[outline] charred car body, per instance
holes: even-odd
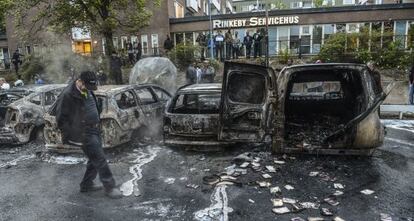
[[[54,102],[65,86],[64,84],[50,84],[52,85],[35,86],[23,88],[13,89],[9,92],[5,92],[4,94],[8,99],[4,102],[15,99],[17,100],[7,106],[7,110],[5,115],[4,126],[0,131],[0,143],[7,144],[22,144],[27,142],[39,135],[42,135],[42,130],[45,123],[43,116],[44,114]]]
[[[222,145],[224,142],[218,142],[219,111],[221,95],[221,84],[195,84],[181,87],[167,106],[164,121],[164,140],[165,144],[172,145],[201,146],[211,146]]]
[[[163,114],[165,109],[165,105],[171,96],[167,91],[155,85],[108,85],[99,87],[95,94],[102,111],[100,115],[101,121],[101,127],[102,143],[104,148],[114,147],[124,143],[129,142],[139,129],[146,133],[161,131]],[[45,116],[45,123],[44,133],[47,149],[62,152],[76,152],[80,150],[79,147],[63,144],[60,131],[57,126],[52,108]]]
[[[31,85],[29,86],[17,87],[9,89],[10,90],[1,90],[0,93],[0,125],[4,126],[4,119],[7,111],[8,105],[20,99],[29,95],[35,91],[35,86]]]
[[[273,70],[262,66],[234,63],[226,63],[223,84],[220,112],[220,119],[219,140],[238,142],[272,142],[273,152],[289,152],[333,154],[354,154],[371,155],[374,149],[382,144],[384,137],[384,129],[380,122],[377,110],[386,96],[381,87],[379,78],[364,65],[352,64],[318,64],[293,66],[285,68],[276,75]]]

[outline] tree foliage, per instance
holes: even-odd
[[[12,4],[12,1],[10,0],[0,0],[0,33],[5,31],[5,19],[7,10],[9,9]]]
[[[98,34],[102,36],[106,39],[106,51],[108,55],[113,49],[112,37],[115,30],[120,30],[124,32],[135,33],[144,27],[148,25],[152,13],[150,8],[159,6],[161,1],[157,0],[150,1],[144,0],[58,0],[14,0],[12,6],[13,13],[16,18],[17,25],[21,27],[26,27],[28,22],[33,23],[29,31],[34,32],[42,30],[46,27],[50,27],[54,30],[60,33],[69,33],[72,27],[86,28],[94,34]],[[29,14],[34,12],[34,16]],[[27,33],[31,35],[34,33]]]

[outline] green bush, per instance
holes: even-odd
[[[279,60],[280,63],[283,64],[287,64],[288,60],[292,57],[291,56],[287,48],[283,49],[282,49],[280,53]]]
[[[346,43],[346,35],[343,33],[332,34],[328,39],[326,39],[319,53],[318,58],[323,61],[326,62],[344,62],[346,57],[345,51]]]
[[[186,44],[182,43],[176,45],[176,46],[168,55],[168,56],[175,64],[179,69],[183,70],[189,66],[189,64],[193,63],[197,61],[196,55],[199,51],[199,47],[192,45],[191,42],[187,42]]]
[[[34,76],[39,74],[43,74],[45,70],[45,65],[41,60],[39,57],[31,56],[29,56],[25,61],[20,68],[20,74],[25,82],[32,82],[34,78]]]

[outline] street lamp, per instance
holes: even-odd
[[[210,46],[210,59],[213,59],[214,58],[213,49],[213,26],[212,22],[211,7],[211,0],[209,0],[209,5],[208,10],[209,14],[210,28],[209,32],[210,38],[208,44],[212,44]]]

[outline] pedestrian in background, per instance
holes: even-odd
[[[231,29],[227,29],[229,30],[225,33],[225,42],[226,54],[226,58],[227,60],[231,59],[232,53],[232,47],[233,39],[231,31]]]
[[[254,58],[257,58],[257,56],[261,57],[262,56],[261,49],[261,42],[263,37],[259,29],[258,28],[256,32],[253,36],[254,44]]]
[[[243,44],[245,45],[246,49],[246,55],[247,59],[250,59],[251,53],[251,49],[253,41],[252,35],[251,37],[249,34],[249,32],[247,32],[245,38],[244,36]]]
[[[81,147],[84,153],[88,158],[86,169],[82,182],[80,184],[80,192],[88,192],[100,190],[103,187],[95,185],[94,181],[98,174],[101,182],[105,191],[105,195],[111,198],[121,198],[122,194],[120,190],[115,187],[115,182],[102,147],[102,142],[100,134],[100,114],[101,110],[98,104],[97,99],[93,91],[97,89],[97,78],[94,72],[82,72],[79,78],[66,87],[58,99],[56,109],[56,119],[58,127],[62,133],[62,139],[63,143]]]
[[[414,104],[414,63],[411,67],[411,69],[409,71],[409,104],[412,105]]]
[[[196,82],[197,84],[202,83],[201,80],[202,82],[203,75],[202,70],[200,66],[201,65],[197,65],[196,70]]]
[[[190,64],[187,69],[186,72],[186,84],[192,84],[196,83],[196,79],[197,73],[196,69],[193,64]]]
[[[201,53],[201,60],[204,61],[205,59],[205,53],[207,45],[207,39],[206,34],[205,36],[203,32],[200,32],[196,40],[196,41],[199,45],[201,50],[200,55]]]
[[[127,48],[128,58],[131,65],[134,65],[135,63],[135,59],[133,46],[131,42],[128,42],[127,44]]]
[[[139,40],[137,40],[137,41],[134,45],[134,54],[135,52],[136,61],[139,61],[141,59],[142,51],[142,46]]]
[[[167,37],[165,41],[164,42],[164,48],[166,51],[166,53],[168,53],[174,48],[174,44],[169,35],[167,35]]]
[[[116,52],[113,52],[110,61],[111,77],[114,82],[118,85],[122,84],[122,72],[121,68],[122,66],[122,62],[118,55],[117,56]]]
[[[214,39],[215,44],[215,48],[216,56],[215,56],[217,60],[224,61],[224,56],[223,50],[224,44],[224,37],[221,32],[220,29]]]
[[[240,51],[241,41],[238,37],[238,33],[236,30],[235,34],[232,44],[233,59],[238,59],[239,53]]]
[[[19,68],[20,65],[22,65],[21,55],[18,49],[16,49],[12,56],[12,62],[14,66],[16,75],[17,75],[17,78],[20,79]]]

